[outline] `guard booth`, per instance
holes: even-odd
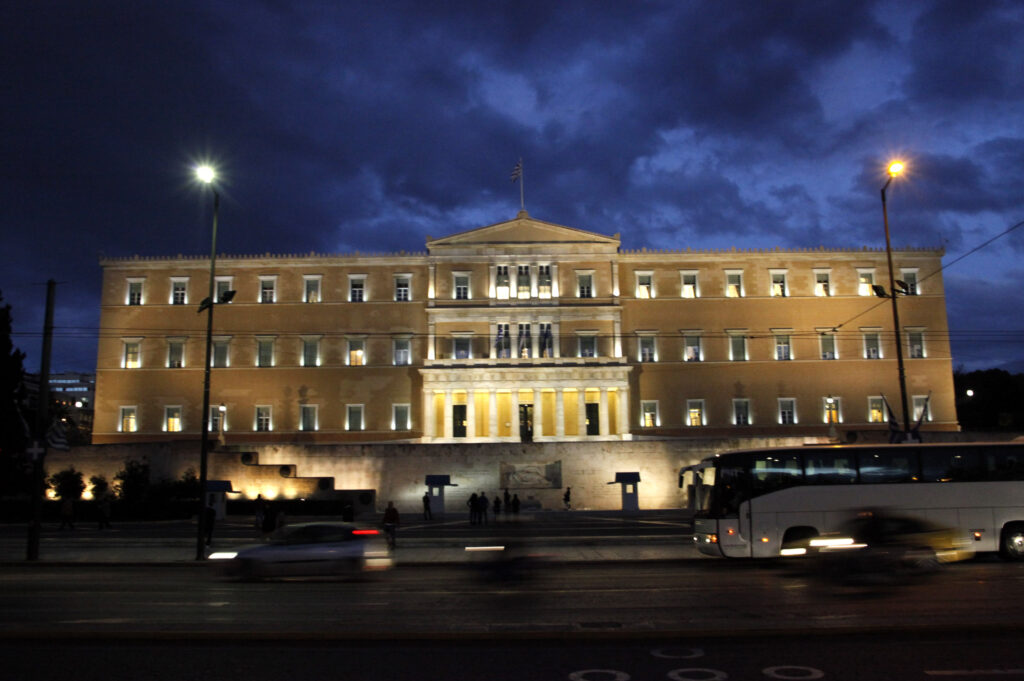
[[[446,486],[459,486],[450,482],[450,475],[425,475],[425,481],[430,508],[431,515],[443,516],[445,507],[444,496]]]
[[[640,476],[639,472],[617,472],[614,481],[606,484],[617,484],[621,485],[621,502],[623,511],[639,511],[638,483],[640,482]]]

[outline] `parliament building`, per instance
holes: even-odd
[[[890,408],[902,423],[892,306],[888,296],[889,273],[885,249],[621,250],[619,238],[536,220],[522,210],[515,219],[426,241],[426,253],[222,256],[216,261],[216,296],[234,290],[232,300],[215,304],[212,336],[210,413],[202,415],[206,314],[196,314],[208,291],[210,262],[202,256],[104,258],[93,444],[160,442],[199,438],[202,417],[226,445],[398,443],[565,442],[683,438],[830,437],[849,443],[861,437],[887,438]],[[958,430],[939,248],[893,251],[909,410],[923,432]]]

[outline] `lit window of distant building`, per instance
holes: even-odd
[[[269,432],[273,430],[272,413],[272,407],[265,405],[259,405],[255,407],[254,430],[258,432]]]
[[[167,344],[168,353],[167,362],[167,367],[172,368],[181,368],[185,366],[185,341],[182,339],[168,339]]]
[[[658,415],[658,402],[647,400],[641,402],[641,427],[648,428],[656,427],[660,425],[660,421]]]
[[[778,398],[778,421],[780,424],[789,425],[797,423],[796,416],[796,400],[793,398]]]
[[[827,297],[831,296],[831,275],[829,270],[815,270],[815,296],[822,297]]]
[[[771,279],[770,295],[774,297],[785,297],[788,295],[787,282],[787,273],[784,271],[775,271],[770,273]]]
[[[864,357],[868,359],[878,359],[882,358],[880,339],[880,333],[873,331],[867,331],[862,333],[864,353]]]
[[[171,296],[170,303],[176,305],[183,305],[188,303],[188,278],[171,278]]]
[[[732,399],[733,409],[733,424],[741,426],[750,425],[751,421],[750,403],[749,399],[742,398]]]
[[[873,286],[875,282],[874,275],[874,269],[858,268],[858,296],[873,296],[874,294]]]
[[[411,301],[411,275],[407,274],[402,274],[400,275],[395,275],[394,281],[395,285],[395,290],[394,299],[400,302]]]
[[[836,424],[840,423],[840,398],[831,396],[823,397],[823,422],[826,424]]]
[[[137,408],[134,406],[122,406],[120,409],[118,427],[118,432],[138,432]]]
[[[322,275],[304,275],[303,280],[304,287],[303,294],[303,301],[306,303],[318,303],[322,302],[321,290],[322,280]]]
[[[741,271],[726,271],[726,287],[725,296],[731,298],[739,298],[744,296],[743,275]]]
[[[276,276],[264,276],[259,279],[260,286],[259,293],[259,302],[261,303],[268,304],[276,302]]]
[[[699,399],[687,400],[686,421],[686,426],[701,426],[705,425],[705,411],[704,400]]]
[[[346,430],[353,431],[359,431],[364,430],[363,413],[363,405],[357,405],[349,404],[346,409],[347,417]]]
[[[300,430],[305,431],[314,431],[318,430],[318,405],[300,405]]]
[[[681,297],[691,299],[699,297],[697,271],[680,271],[681,279]]]
[[[141,367],[141,340],[127,339],[123,341],[123,348],[122,367],[128,369],[135,369]]]
[[[365,354],[365,341],[362,339],[350,339],[346,342],[348,347],[347,354],[347,364],[350,366],[364,366],[366,361]]]
[[[410,404],[393,404],[392,411],[392,429],[396,431],[403,431],[411,429],[410,414]]]
[[[164,423],[164,431],[169,432],[182,432],[182,408],[179,406],[165,406]]]
[[[127,284],[127,289],[126,304],[131,305],[143,305],[143,291],[144,279],[138,278],[134,279],[128,279]]]

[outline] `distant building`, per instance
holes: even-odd
[[[96,381],[95,374],[76,372],[50,373],[49,383],[50,399],[56,413],[50,416],[58,416],[65,421],[65,429],[72,438],[73,443],[87,444],[90,438],[94,416]],[[34,414],[38,404],[39,388],[39,374],[25,374],[24,381],[26,392],[24,415]],[[34,417],[28,416],[29,422]],[[76,433],[82,437],[74,437]]]
[[[326,255],[252,255],[217,259],[216,291],[238,291],[232,302],[215,306],[210,427],[232,445],[286,443],[588,441],[678,437],[839,436],[889,430],[885,397],[899,417],[900,402],[890,302],[876,297],[872,286],[889,286],[886,253],[882,249],[723,250],[621,251],[619,235],[607,236],[532,219],[524,210],[513,220],[436,239],[428,237],[425,253]],[[100,262],[104,271],[93,443],[160,442],[199,436],[206,315],[195,313],[208,291],[209,259],[179,256],[166,258],[107,258]],[[896,278],[908,285],[899,301],[909,401],[924,430],[957,430],[940,248],[895,250]]]

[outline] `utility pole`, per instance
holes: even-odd
[[[41,362],[39,380],[38,400],[35,429],[35,439],[32,446],[28,451],[33,457],[33,470],[30,495],[32,512],[29,527],[26,559],[30,561],[38,560],[41,530],[41,512],[45,486],[44,471],[47,432],[49,427],[49,379],[52,344],[55,287],[57,283],[51,278],[47,283],[46,303]]]

